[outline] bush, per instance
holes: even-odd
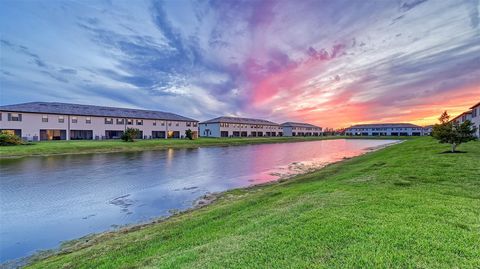
[[[194,139],[193,138],[193,134],[192,130],[189,129],[185,131],[185,136],[190,140]]]
[[[134,139],[136,139],[140,133],[140,130],[135,128],[127,128],[123,134],[122,133],[121,139],[126,142],[134,142]]]
[[[24,144],[23,140],[18,136],[7,132],[5,131],[0,131],[0,146],[5,146],[20,145]]]

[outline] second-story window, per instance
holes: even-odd
[[[133,125],[133,120],[131,119],[127,119],[127,125]]]
[[[105,124],[113,124],[113,118],[105,118]]]
[[[165,122],[163,121],[161,121],[161,126],[165,126]]]
[[[153,126],[156,126],[156,121],[153,121]]]
[[[176,122],[176,126],[179,126],[179,122]]]
[[[136,120],[136,125],[143,125],[143,120]]]
[[[46,115],[42,115],[42,122],[48,122],[48,116]]]
[[[8,121],[22,121],[22,114],[16,113],[8,113]]]
[[[197,122],[193,122],[193,127],[197,127]]]
[[[191,126],[191,122],[186,122],[186,126],[189,127]]]
[[[71,118],[71,122],[74,123],[78,123],[78,117],[75,116]]]
[[[86,117],[86,124],[91,124],[91,117]]]
[[[64,123],[64,116],[59,116],[58,119],[59,124],[60,123]]]
[[[116,120],[116,124],[119,125],[123,125],[125,123],[125,119],[122,118],[122,119],[117,118]]]

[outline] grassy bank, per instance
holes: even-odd
[[[124,232],[108,233],[92,238],[87,242],[81,240],[67,251],[32,264],[30,268],[289,268],[480,268],[480,142],[471,142],[458,148],[468,153],[442,154],[449,146],[441,145],[429,138],[422,138],[409,141],[372,153],[329,166],[317,172],[297,177],[293,180],[271,185],[231,191],[224,194],[213,204],[200,209],[180,214],[162,222]]]
[[[86,141],[49,141],[32,143],[28,145],[8,146],[0,147],[0,158],[18,157],[27,156],[62,154],[93,153],[120,152],[151,150],[170,148],[182,148],[204,146],[221,146],[251,144],[270,143],[294,142],[329,139],[335,139],[340,137],[265,137],[261,138],[202,138],[194,140],[180,139],[170,139],[138,140],[132,143],[124,142],[120,140]]]

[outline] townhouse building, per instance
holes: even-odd
[[[471,112],[471,121],[476,128],[476,135],[479,139],[480,137],[480,102],[478,102],[478,103],[471,107],[470,106]]]
[[[199,123],[199,135],[202,137],[244,137],[283,136],[282,127],[278,124],[267,120],[248,118],[232,117],[222,116]]]
[[[322,135],[322,127],[321,127],[306,123],[290,122],[286,122],[282,124],[281,125],[281,126],[283,130],[283,136],[318,136]]]
[[[354,125],[350,127],[345,130],[345,134],[349,136],[420,136],[425,135],[424,130],[421,126],[416,125],[408,123],[382,123],[380,124],[364,124]]]
[[[461,124],[467,120],[472,120],[472,111],[466,111],[457,116],[450,120],[455,122]]]
[[[461,124],[467,120],[471,121],[476,128],[475,136],[479,137],[480,138],[480,102],[477,103],[468,109],[470,109],[471,110],[462,113],[451,120],[459,124]]]
[[[198,122],[199,121],[172,113],[157,111],[99,106],[49,102],[32,102],[20,104],[0,106],[0,130],[10,132],[30,141],[53,140],[89,140],[118,139],[127,128],[136,128],[140,130],[139,138],[145,139],[160,138],[182,138],[188,129],[192,130],[194,136],[198,136]]]

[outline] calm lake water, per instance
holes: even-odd
[[[195,199],[209,192],[218,192],[234,188],[276,180],[283,176],[298,174],[344,158],[358,155],[372,148],[394,142],[393,140],[328,140],[322,141],[222,147],[211,147],[188,149],[173,149],[132,153],[86,154],[0,160],[0,262],[33,254],[36,250],[55,248],[61,241],[74,239],[95,232],[105,231],[121,225],[144,222],[157,217],[169,215],[169,210],[176,209],[182,210],[191,207]]]

